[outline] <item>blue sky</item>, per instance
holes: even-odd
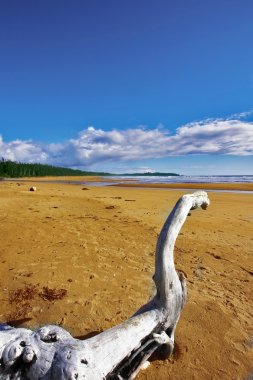
[[[253,157],[253,51],[252,47],[253,31],[253,2],[249,0],[180,0],[174,1],[154,0],[72,0],[0,0],[0,156],[21,161],[33,161],[94,170],[108,170],[116,172],[153,170],[174,171],[184,174],[253,174]]]

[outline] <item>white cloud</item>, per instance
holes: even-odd
[[[239,119],[243,119],[248,118],[253,115],[253,109],[251,109],[251,110],[239,113],[237,113],[230,115],[229,119],[234,119],[238,120]]]
[[[103,164],[106,162],[113,162],[136,161],[145,159],[160,158],[171,156],[179,156],[201,154],[230,155],[244,156],[249,155],[253,155],[253,123],[231,118],[224,120],[219,119],[203,121],[187,124],[177,129],[174,134],[170,134],[163,128],[148,129],[144,127],[140,127],[124,130],[114,130],[106,131],[90,127],[80,132],[77,137],[61,143],[42,144],[31,141],[27,141],[17,140],[9,142],[4,142],[0,136],[0,157],[13,160],[27,162],[39,162],[65,166],[90,168],[93,164]]]
[[[233,155],[238,155],[240,156],[253,154],[253,123],[240,121],[240,120],[216,120],[205,123],[196,123],[187,125],[179,128],[176,134],[173,138],[175,143],[178,147],[180,155],[187,154],[210,154]]]
[[[18,139],[7,143],[5,143],[0,135],[0,156],[13,161],[28,162],[38,162],[43,163],[48,161],[49,157],[46,151],[40,145],[33,142],[29,140],[23,141]]]

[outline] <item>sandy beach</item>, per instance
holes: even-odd
[[[130,316],[153,295],[154,288],[152,277],[154,270],[154,256],[157,236],[168,214],[180,196],[191,191],[183,184],[174,184],[186,190],[162,188],[157,189],[128,186],[97,187],[59,183],[37,182],[0,181],[0,192],[1,243],[0,252],[0,320],[14,325],[35,328],[47,323],[57,324],[68,330],[74,337],[85,338],[119,323]],[[252,292],[253,280],[253,194],[211,192],[210,196],[211,204],[207,211],[199,210],[193,211],[187,220],[177,240],[175,251],[176,267],[187,273],[188,301],[182,313],[176,332],[176,348],[172,358],[165,360],[154,360],[149,367],[138,376],[138,380],[189,379],[204,380],[208,379],[245,380],[253,373],[253,296]],[[253,184],[232,185],[233,190],[253,190]],[[28,191],[32,184],[38,188],[36,192]],[[231,190],[231,185],[223,184],[222,189]]]

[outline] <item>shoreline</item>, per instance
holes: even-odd
[[[171,184],[149,183],[121,183],[117,184],[113,184],[109,186],[123,187],[148,188],[166,189],[183,190],[205,190],[216,191],[214,190],[221,191],[236,191],[240,192],[242,191],[253,192],[253,183],[175,183]]]
[[[134,179],[122,179],[120,180],[111,178],[87,176],[88,177],[67,177],[40,177],[18,178],[5,178],[0,182],[13,182],[44,183],[78,185],[85,185],[100,186],[98,185],[104,186],[136,188],[164,189],[179,190],[193,190],[220,191],[224,192],[225,191],[242,193],[245,192],[249,193],[253,192],[253,183],[244,182],[230,183],[225,182],[221,183],[186,183],[182,182],[174,183],[136,183]]]

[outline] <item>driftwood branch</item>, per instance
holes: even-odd
[[[49,325],[41,328],[34,332],[28,329],[20,328],[16,329],[4,324],[0,325],[0,379],[49,380],[87,379],[92,380],[133,379],[153,352],[162,347],[170,356],[174,346],[174,332],[182,309],[186,301],[186,283],[184,275],[176,272],[173,254],[175,241],[184,222],[190,210],[199,207],[206,209],[209,203],[208,197],[205,192],[200,191],[189,195],[184,195],[177,203],[163,226],[157,242],[154,281],[156,285],[157,293],[151,301],[139,309],[132,317],[120,324],[92,338],[82,341],[75,339],[65,330],[57,326]]]

